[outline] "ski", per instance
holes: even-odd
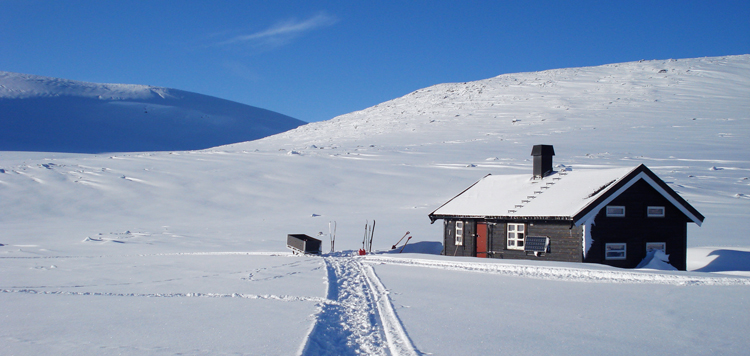
[[[410,234],[410,231],[408,231],[402,236],[401,240],[400,238],[396,244],[392,245],[392,249],[396,249],[398,244],[408,235]]]
[[[409,236],[399,252],[400,253],[402,253],[404,249],[408,243],[409,241],[412,237],[413,236]]]
[[[371,254],[372,244],[374,233],[376,221],[374,220],[373,219],[373,224],[371,230],[369,243],[368,250]]]

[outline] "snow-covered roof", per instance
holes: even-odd
[[[703,219],[701,215],[647,168],[642,165],[634,167],[607,169],[567,170],[557,171],[541,179],[533,179],[531,174],[517,175],[488,175],[477,182],[430,214],[432,220],[449,217],[497,218],[515,219],[536,218],[574,220],[577,224],[596,214],[602,207],[639,179],[644,179],[682,211],[693,221],[700,225]]]

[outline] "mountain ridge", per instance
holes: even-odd
[[[508,124],[524,125],[576,120],[599,112],[608,117],[638,121],[649,121],[659,118],[653,113],[668,112],[670,117],[678,114],[691,119],[695,117],[715,117],[719,114],[729,117],[747,117],[746,113],[750,111],[750,102],[742,99],[750,97],[750,89],[746,78],[750,77],[750,55],[732,56],[658,60],[645,60],[596,66],[555,69],[536,72],[510,73],[476,81],[438,84],[417,90],[397,98],[325,121],[312,123],[278,135],[278,139],[311,143],[329,140],[361,139],[374,140],[376,136],[387,133],[403,134],[413,130],[429,130],[431,126],[455,126],[457,131],[471,124],[489,131],[488,123],[502,127]],[[331,130],[337,134],[334,138],[324,137]],[[708,107],[699,104],[710,99]],[[276,140],[275,136],[265,140]]]
[[[0,114],[6,128],[0,134],[0,151],[35,151],[84,153],[192,150],[257,139],[282,132],[306,123],[276,112],[205,95],[176,89],[134,84],[104,84],[6,72],[0,72]]]

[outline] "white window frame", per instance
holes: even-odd
[[[626,211],[625,206],[606,206],[606,216],[609,217],[625,217]]]
[[[605,260],[627,260],[627,243],[605,243]],[[614,254],[610,255],[610,253],[611,252]]]
[[[648,206],[647,209],[647,217],[664,217],[665,215],[665,207],[663,206]],[[656,210],[660,208],[660,212],[656,211],[652,214],[652,210]]]
[[[507,249],[512,250],[524,250],[525,241],[525,237],[527,233],[525,224],[513,223],[508,223],[506,227],[506,245]],[[521,236],[519,239],[519,233]]]
[[[646,251],[648,252],[651,250],[661,250],[666,253],[666,243],[664,242],[647,242],[646,245]]]
[[[464,228],[465,226],[463,221],[456,221],[455,226],[455,245],[458,246],[462,246],[463,244],[463,236]]]

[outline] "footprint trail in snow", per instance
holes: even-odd
[[[386,290],[370,266],[362,263],[359,258],[345,257],[324,257],[328,275],[328,299],[334,302],[322,305],[321,311],[302,351],[302,355],[418,355],[394,312]]]

